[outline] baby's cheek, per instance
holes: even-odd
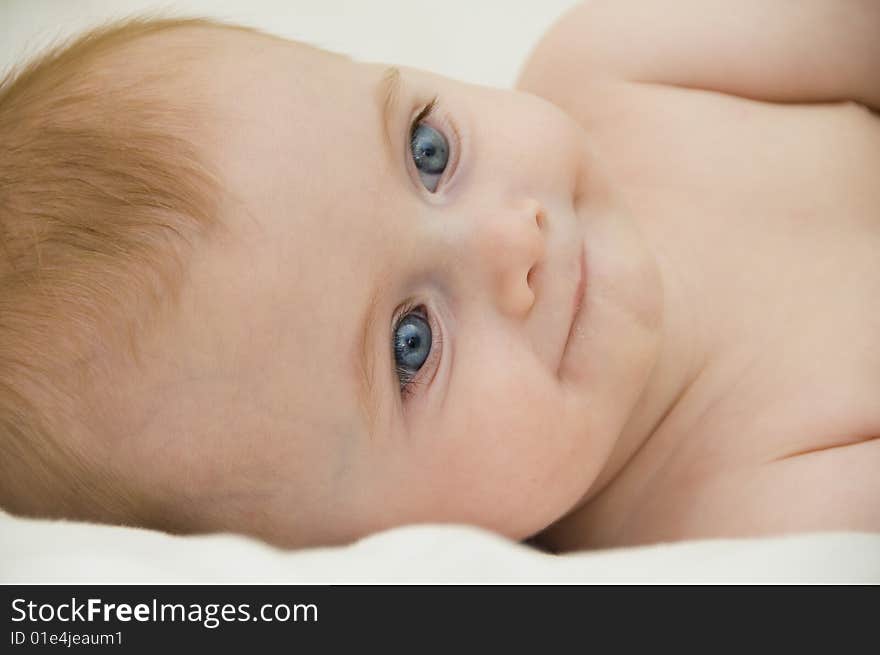
[[[445,416],[443,429],[437,431],[430,467],[446,489],[442,502],[456,504],[449,510],[470,513],[466,518],[519,538],[519,532],[530,533],[557,518],[565,508],[560,507],[577,494],[567,489],[571,486],[561,472],[571,466],[573,427],[568,423],[560,392],[538,373],[520,371],[520,375],[500,372],[495,375],[487,375],[467,393],[456,398],[457,408]]]

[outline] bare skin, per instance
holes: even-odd
[[[549,34],[523,71],[520,93],[475,87],[405,68],[392,95],[387,68],[315,52],[279,39],[213,29],[161,35],[161,52],[194,51],[184,89],[211,115],[198,139],[230,194],[222,216],[226,231],[193,255],[178,315],[142,345],[143,370],[115,381],[112,392],[131,401],[112,406],[92,427],[112,467],[157,499],[165,527],[180,531],[233,530],[288,546],[345,542],[405,522],[466,522],[560,551],[702,537],[745,536],[818,529],[880,530],[880,439],[880,310],[872,300],[880,295],[880,120],[858,103],[880,102],[880,92],[855,75],[840,89],[821,86],[845,77],[803,74],[818,87],[786,87],[765,78],[748,94],[750,75],[731,72],[730,61],[763,62],[767,57],[728,57],[715,76],[736,88],[713,88],[711,69],[677,77],[680,61],[701,62],[698,38],[692,57],[654,58],[651,41],[677,31],[649,29],[624,42],[647,47],[649,69],[633,71],[593,29],[628,26],[624,2],[621,16],[571,12]],[[431,352],[403,394],[392,344],[402,310],[419,307],[431,330]],[[437,96],[436,111],[425,121],[447,137],[453,155],[434,191],[413,165],[412,124]],[[684,4],[668,17],[699,15]],[[377,320],[364,332],[362,318],[372,309]],[[586,290],[578,303],[583,258]],[[840,70],[859,70],[842,57]]]
[[[696,71],[705,89],[655,81],[675,78],[679,61],[653,63],[652,75],[626,75],[626,63],[575,42],[575,36],[589,43],[590,22],[599,19],[590,7],[579,7],[563,18],[539,46],[525,68],[518,86],[559,104],[584,127],[660,261],[668,304],[679,308],[666,314],[685,321],[678,326],[694,337],[691,351],[699,372],[680,399],[641,446],[619,447],[611,463],[574,510],[542,534],[538,541],[551,549],[613,546],[702,537],[765,535],[808,530],[880,530],[880,303],[880,207],[880,118],[859,102],[823,101],[820,75],[789,91],[788,105],[761,99],[766,71],[749,86],[749,52],[741,53],[742,70]],[[853,100],[871,101],[880,87],[853,87]],[[560,53],[569,58],[569,66],[559,66]]]

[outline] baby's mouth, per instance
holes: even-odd
[[[586,287],[586,275],[585,252],[583,245],[580,249],[579,264],[579,275],[578,282],[574,291],[572,305],[571,320],[560,360],[558,373],[561,369],[567,355],[580,315],[583,305],[584,296]]]

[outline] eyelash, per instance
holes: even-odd
[[[409,137],[411,138],[416,127],[426,119],[431,117],[437,105],[440,96],[435,96],[416,116],[411,123],[409,131]]]
[[[401,397],[404,402],[414,395],[417,387],[426,385],[434,375],[427,375],[431,369],[436,367],[436,363],[442,352],[442,337],[439,328],[424,304],[413,302],[407,302],[399,311],[393,322],[392,337],[396,334],[404,319],[413,312],[422,316],[428,323],[431,329],[431,348],[428,357],[419,371],[413,374],[394,363],[395,375],[400,384],[400,391]],[[392,353],[392,363],[394,358]]]

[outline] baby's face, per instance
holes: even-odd
[[[185,37],[204,42],[187,92],[213,114],[198,138],[218,168],[230,197],[221,219],[230,228],[193,256],[179,316],[146,349],[141,406],[129,414],[142,431],[123,462],[134,475],[182,508],[197,527],[243,530],[289,545],[335,542],[406,522],[468,521],[519,539],[539,531],[576,505],[596,478],[634,405],[657,355],[659,298],[656,267],[628,217],[606,187],[583,130],[558,109],[532,96],[463,84],[419,71],[352,62],[285,41],[237,32],[194,30]]]

